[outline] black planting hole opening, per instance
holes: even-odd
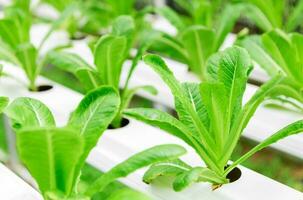
[[[117,129],[122,128],[128,125],[129,124],[129,120],[125,118],[123,118],[121,122],[121,126],[119,127],[114,127],[111,125],[108,126],[108,129]]]
[[[87,36],[83,34],[79,34],[77,35],[71,36],[71,40],[77,41],[78,40],[82,40],[86,38]]]
[[[50,90],[54,87],[50,85],[41,85],[37,87],[37,90],[28,89],[32,92],[42,92]]]
[[[227,174],[226,178],[229,179],[230,184],[231,183],[237,181],[239,178],[240,180],[240,178],[242,174],[241,170],[237,167],[235,168]],[[227,167],[224,168],[227,169]]]

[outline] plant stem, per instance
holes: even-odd
[[[111,123],[111,124],[114,128],[118,128],[121,127],[122,122],[122,118],[121,113],[118,113],[116,117],[115,117]]]
[[[37,92],[38,90],[38,88],[36,86],[35,81],[30,81],[30,83],[29,87],[30,91]]]

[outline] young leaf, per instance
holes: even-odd
[[[138,91],[143,90],[153,95],[155,95],[157,94],[157,90],[152,86],[148,86],[148,85],[146,86],[140,86],[130,89],[124,89],[121,95],[121,105],[120,105],[118,113],[114,120],[112,121],[111,125],[116,128],[117,128],[121,127],[121,123],[123,118],[123,111],[128,108],[129,105],[131,101],[134,96]]]
[[[187,13],[191,14],[195,11],[193,11],[194,9],[193,5],[190,1],[184,0],[174,0],[174,4],[175,3],[187,12]],[[196,0],[195,2],[197,2]]]
[[[150,148],[134,155],[129,158],[125,161],[119,164],[103,175],[94,182],[87,190],[85,194],[89,196],[99,191],[102,191],[107,185],[113,181],[118,178],[125,177],[129,174],[141,168],[157,162],[168,160],[175,159],[182,155],[186,153],[186,150],[182,147],[178,145],[174,145],[161,145]]]
[[[124,109],[128,108],[129,104],[131,100],[138,91],[142,90],[153,95],[157,95],[158,92],[156,88],[152,86],[147,85],[145,86],[140,86],[130,89],[125,89],[122,95],[121,105],[120,107],[120,111],[121,113]]]
[[[150,184],[152,181],[161,176],[172,176],[174,177],[180,174],[188,171],[192,169],[192,167],[186,164],[186,163],[179,159],[177,159],[175,160],[157,163],[152,165],[145,173],[143,179],[144,182],[148,184]]]
[[[178,15],[173,9],[167,6],[162,6],[164,7],[159,7],[154,9],[155,12],[160,15],[164,17],[174,26],[180,31],[184,30],[186,27],[186,25]]]
[[[246,17],[252,21],[261,29],[265,32],[270,31],[276,28],[284,29],[285,31],[290,32],[300,28],[302,19],[303,2],[297,0],[296,3],[290,5],[289,2],[282,0],[270,0],[266,1],[258,0],[252,0],[246,1],[242,0],[240,4],[244,7],[243,13],[245,17]]]
[[[73,186],[73,179],[76,165],[80,157],[83,150],[84,144],[83,138],[79,136],[76,131],[64,128],[32,128],[28,129],[23,129],[17,133],[17,147],[21,161],[23,162],[31,174],[36,180],[43,195],[48,191],[53,191],[58,190],[62,192],[66,195],[68,195],[72,192]]]
[[[272,31],[267,33],[262,36],[262,43],[267,52],[279,65],[283,71],[287,74],[292,74],[294,71],[296,65],[295,58],[293,55],[294,52],[292,50],[291,41],[288,37],[287,34],[279,30],[275,30],[277,31]],[[290,66],[292,67],[287,67]]]
[[[77,70],[82,69],[90,69],[91,67],[90,65],[79,56],[77,54],[60,51],[52,51],[47,54],[47,62],[65,71],[75,74]]]
[[[72,53],[53,51],[47,54],[47,62],[48,62],[63,70],[73,74],[73,75],[77,77],[82,84],[86,91],[90,91],[90,90],[98,88],[101,84],[101,81],[98,72],[81,58],[77,55]]]
[[[127,90],[128,88],[129,82],[133,74],[133,73],[139,62],[142,58],[143,55],[148,49],[152,44],[155,41],[159,38],[160,38],[160,33],[156,31],[149,31],[149,32],[145,34],[143,39],[140,42],[140,44],[138,48],[137,47],[137,52],[135,56],[132,60],[132,63],[130,68],[128,72],[127,78],[125,83],[124,90]]]
[[[242,105],[242,100],[248,78],[249,75],[252,69],[252,63],[249,55],[245,49],[237,47],[227,48],[225,51],[216,54],[209,59],[207,67],[208,77],[209,81],[217,81],[224,85],[226,98],[227,110],[221,110],[221,114],[226,113],[227,115],[226,124],[232,124],[233,119],[234,119],[240,110]],[[226,131],[228,131],[230,127],[225,127]]]
[[[5,61],[10,62],[18,66],[21,66],[21,64],[16,56],[14,51],[13,48],[12,48],[7,44],[0,39],[0,59]]]
[[[175,98],[176,109],[180,118],[182,123],[189,126],[193,127],[192,131],[198,136],[196,137],[201,137],[202,142],[207,148],[213,141],[208,133],[207,129],[195,111],[196,108],[192,105],[192,100],[187,98],[188,96],[180,84],[173,75],[172,73],[161,58],[155,55],[147,55],[143,58],[145,63],[152,67],[162,78],[170,88]]]
[[[248,50],[255,61],[272,77],[279,73],[281,71],[285,76],[284,80],[279,84],[281,89],[276,88],[275,92],[272,93],[272,97],[275,98],[286,99],[280,96],[289,97],[299,102],[303,103],[303,97],[302,90],[303,86],[302,63],[303,35],[297,33],[291,34],[287,34],[280,30],[274,30],[265,34],[260,38],[255,36],[246,38],[238,42],[243,46]]]
[[[281,98],[281,102],[286,101],[287,101],[287,98],[292,98],[288,100],[294,101],[292,100],[297,100],[299,104],[303,102],[303,93],[302,88],[299,84],[293,83],[293,80],[289,78],[285,77],[286,78],[283,78],[279,85],[277,85],[271,93],[271,95],[273,99],[278,98],[278,99]]]
[[[227,174],[239,164],[243,162],[255,153],[272,144],[286,137],[296,134],[302,133],[303,131],[303,120],[299,120],[299,121],[293,123],[285,127],[266,139],[237,160],[225,170],[225,175]]]
[[[161,32],[159,32],[159,33],[161,37],[157,38],[154,43],[153,43],[149,49],[152,51],[158,52],[162,55],[182,62],[187,62],[188,56],[188,54],[181,41],[179,41],[179,39],[169,35],[169,34]]]
[[[180,191],[187,187],[193,183],[198,182],[207,182],[219,184],[224,184],[228,183],[228,180],[219,176],[208,168],[198,167],[196,167],[189,170],[178,175],[173,183],[173,187],[175,191]]]
[[[102,85],[102,82],[97,71],[95,69],[91,68],[81,68],[83,69],[78,69],[75,73],[75,75],[79,80],[82,84],[86,91],[90,91],[97,88]]]
[[[132,17],[131,16],[123,15],[118,17],[117,17],[113,23],[112,28],[112,34],[116,36],[126,36],[127,38],[131,38],[133,37],[132,33],[133,34],[135,27],[134,21]]]
[[[67,23],[67,22],[73,15],[77,9],[79,9],[78,5],[75,3],[74,3],[70,5],[65,9],[64,9],[58,19],[54,20],[51,25],[51,26],[48,31],[43,38],[39,45],[38,49],[40,50],[43,46],[47,40],[56,29],[61,28],[59,27],[65,24],[63,23]]]
[[[81,101],[76,109],[72,114],[69,121],[67,126],[76,129],[83,138],[84,136],[84,147],[83,152],[80,158],[76,169],[74,178],[77,178],[78,173],[82,167],[88,155],[91,150],[97,143],[99,139],[108,126],[112,121],[117,114],[120,103],[120,99],[117,93],[114,89],[110,87],[104,86],[90,92]]]
[[[0,37],[5,43],[9,45],[13,48],[15,49],[19,44],[26,43],[30,41],[30,31],[31,21],[29,13],[28,13],[21,9],[17,7],[11,6],[13,7],[8,7],[5,11],[5,18],[0,20]],[[12,30],[16,30],[14,32],[10,31]]]
[[[114,20],[112,27],[112,35],[117,36],[124,37],[127,39],[127,43],[125,51],[125,55],[126,57],[128,53],[132,46],[134,41],[135,29],[135,23],[132,17],[128,16],[120,16]],[[121,52],[123,52],[122,50]]]
[[[37,63],[38,53],[36,49],[33,45],[29,43],[25,43],[25,44],[18,45],[16,49],[16,56],[19,60],[21,64],[21,66],[25,72],[30,82],[30,89],[35,91],[36,89],[35,81],[37,77],[40,72],[40,68],[37,65]]]
[[[144,122],[153,126],[159,127],[160,129],[164,130],[173,135],[183,140],[192,146],[193,144],[190,140],[190,136],[184,125],[178,120],[172,116],[166,113],[159,110],[147,108],[135,108],[131,109],[127,109],[122,113],[125,115],[136,119]]]
[[[102,84],[106,85],[110,85],[118,89],[120,80],[120,76],[122,68],[122,65],[125,58],[125,53],[127,46],[127,41],[126,37],[114,36],[110,35],[106,35],[106,36],[101,37],[96,46],[94,55],[95,57],[95,64],[98,70],[102,83]]]
[[[268,18],[266,15],[261,9],[254,5],[249,3],[243,3],[243,9],[245,12],[245,16],[249,18],[252,21],[260,28],[264,31],[269,31],[273,29],[274,28],[272,23]]]
[[[46,105],[39,101],[31,98],[23,97],[21,97],[16,99],[6,108],[4,112],[11,120],[13,124],[14,129],[19,130],[24,129],[22,128],[41,127],[51,127],[55,126],[55,121],[53,116],[51,112]]]
[[[303,1],[298,1],[296,6],[293,10],[288,17],[288,19],[285,25],[285,27],[286,31],[291,32],[296,30],[296,28],[302,25],[303,13]]]
[[[89,152],[96,144],[99,138],[106,129],[117,113],[120,103],[120,99],[116,91],[110,87],[104,86],[92,91],[85,96],[79,104],[75,111],[72,114],[68,123],[68,126],[74,128],[79,131],[80,135],[84,136],[85,140],[85,157]]]
[[[6,39],[5,40],[5,42],[11,46],[12,47],[13,47],[17,45],[13,36],[7,31],[12,30],[13,26],[13,22],[10,20],[6,19],[2,19],[1,21],[0,19],[0,35],[2,40]]]
[[[225,39],[227,35],[231,32],[243,9],[242,5],[238,5],[237,4],[233,5],[227,5],[222,11],[222,12],[219,17],[221,19],[217,22],[216,27],[216,37],[214,47],[214,51],[218,51]]]
[[[261,38],[259,36],[253,35],[255,36],[249,36],[237,42],[237,44],[245,48],[249,53],[254,60],[267,72],[270,76],[275,75],[279,72],[279,65],[273,60],[271,56],[268,55],[262,44]]]
[[[183,32],[182,33],[180,37],[183,45],[187,52],[188,56],[188,61],[190,69],[195,73],[201,76],[202,80],[205,80],[205,67],[204,67],[209,56],[213,53],[214,49],[215,37],[215,32],[212,30],[202,26],[191,26]]]
[[[226,37],[233,27],[236,21],[239,17],[243,9],[242,4],[224,5],[223,6],[221,1],[202,1],[198,0],[188,1],[179,0],[175,3],[182,5],[187,12],[186,17],[181,15],[180,17],[170,9],[166,8],[159,8],[155,10],[169,20],[178,30],[177,36],[173,38],[165,35],[157,41],[157,47],[153,46],[152,50],[159,51],[163,54],[184,62],[189,66],[190,70],[197,74],[202,80],[205,80],[206,73],[205,66],[208,58],[221,47]],[[179,42],[182,46],[178,45]]]
[[[214,140],[211,136],[206,126],[207,124],[206,122],[202,121],[205,116],[199,116],[198,113],[205,111],[197,111],[202,107],[196,107],[195,99],[197,96],[197,94],[191,94],[188,92],[193,92],[197,90],[191,89],[189,90],[178,82],[166,65],[164,61],[159,57],[155,55],[148,55],[143,58],[146,64],[150,66],[157,72],[170,88],[175,98],[175,107],[181,122],[186,125],[189,131],[187,132],[192,132],[193,137],[192,139],[201,143],[199,151],[204,160],[208,166],[212,166],[214,170],[219,170],[213,161],[217,159],[216,150],[216,146]]]
[[[230,134],[225,144],[225,149],[224,151],[225,153],[220,160],[224,162],[228,161],[239,139],[242,132],[247,125],[249,121],[252,117],[256,111],[258,107],[265,99],[271,95],[271,92],[275,91],[275,89],[278,85],[282,79],[282,75],[278,73],[278,75],[268,82],[260,87],[242,109],[238,116],[234,119],[234,122],[231,128]]]
[[[203,159],[208,166],[212,166],[215,170],[217,168],[213,160],[215,160],[214,157],[212,161],[212,156],[208,154],[207,150],[203,147],[202,142],[194,137],[192,131],[192,129],[190,129],[177,119],[166,113],[155,109],[143,108],[135,108],[133,109],[128,109],[123,113],[127,116],[140,120],[153,126],[156,126],[181,139],[195,149]]]
[[[202,100],[201,89],[201,84],[185,82],[186,83],[182,83],[181,85],[184,90],[187,97],[191,102],[194,108],[195,112],[197,112],[198,115],[202,123],[205,124],[206,129],[209,130],[210,126],[209,117],[209,115],[204,104]],[[183,116],[180,116],[180,121],[182,117]],[[191,126],[189,123],[188,126]]]
[[[226,128],[229,126],[228,121],[227,104],[227,99],[226,92],[224,89],[224,85],[220,83],[202,83],[201,86],[201,94],[203,94],[203,96],[202,100],[205,106],[208,113],[209,118],[211,122],[211,126],[210,128],[216,141],[218,152],[222,151],[224,144],[226,136]]]

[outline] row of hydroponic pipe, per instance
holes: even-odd
[[[2,165],[0,169],[0,199],[19,199],[76,200],[99,199],[97,195],[111,187],[112,183],[118,180],[135,190],[120,190],[108,195],[107,199],[143,199],[194,199],[303,199],[302,193],[239,165],[259,151],[269,146],[303,159],[303,123],[302,119],[303,85],[303,37],[300,32],[303,6],[303,1],[261,1],[256,0],[238,1],[177,0],[168,2],[170,6],[156,6],[154,1],[93,0],[73,1],[46,0],[42,1],[14,0],[2,7],[0,25],[0,97],[0,112],[2,112],[7,150],[1,158],[4,164],[32,186],[27,185]],[[233,162],[229,160],[242,135],[259,142],[256,146]],[[82,187],[80,180],[86,162],[103,172],[89,185]],[[54,78],[64,75],[61,80],[73,80],[72,85],[83,93],[77,92],[45,78],[40,75],[48,76],[50,72],[45,68],[56,68]],[[136,94],[156,102],[155,108],[128,108]],[[168,114],[167,108],[175,110],[175,115]]]

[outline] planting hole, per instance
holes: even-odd
[[[241,170],[237,167],[235,168],[230,172],[228,174],[226,178],[229,179],[230,183],[237,181],[241,176],[242,174]]]
[[[50,85],[41,85],[39,86],[38,86],[36,91],[35,91],[31,89],[29,90],[32,92],[42,92],[50,90],[54,87]]]
[[[71,37],[71,40],[82,40],[86,38],[86,35],[75,35]]]
[[[108,129],[117,129],[122,128],[128,125],[129,124],[129,120],[125,118],[123,118],[121,124],[121,126],[119,127],[114,127],[111,125],[109,125]]]

